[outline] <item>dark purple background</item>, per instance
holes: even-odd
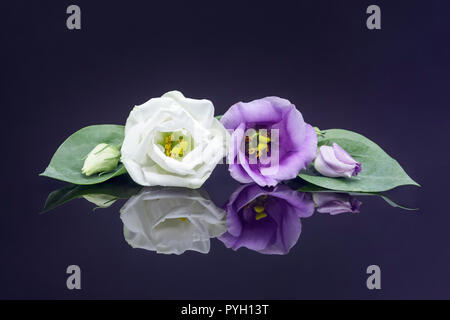
[[[449,1],[294,1],[290,4],[276,1],[271,4],[218,1],[158,1],[12,1],[0,4],[2,140],[2,211],[0,218],[0,298],[290,298],[450,298],[450,214],[446,204],[448,199],[449,139]],[[365,198],[359,215],[346,214],[334,217],[319,213],[304,221],[301,239],[288,256],[266,256],[243,249],[233,253],[215,238],[209,255],[190,253],[179,256],[165,256],[129,247],[123,237],[118,202],[110,209],[91,212],[91,204],[79,199],[45,215],[38,214],[49,192],[64,184],[37,175],[45,169],[54,152],[67,136],[86,125],[108,123],[123,124],[132,107],[172,89],[181,90],[187,97],[208,98],[214,102],[218,115],[234,103],[272,95],[284,97],[294,102],[307,121],[322,128],[344,128],[359,132],[375,141],[397,159],[422,188],[404,187],[390,193],[399,201],[422,209],[416,213],[390,207],[378,198]],[[222,206],[237,185],[228,175],[226,166],[217,168],[205,187],[217,204]],[[66,6],[77,3],[82,9],[82,31],[68,31],[65,25]],[[82,268],[82,291],[66,290],[66,266],[77,263]],[[382,9],[382,30],[370,31],[365,26],[367,5],[376,3]],[[369,291],[366,287],[366,266],[379,264],[382,271],[382,291]]]

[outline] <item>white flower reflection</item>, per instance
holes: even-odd
[[[121,219],[124,224],[124,232],[125,240],[134,248],[140,248],[166,254],[181,254],[188,250],[204,253],[208,253],[210,249],[210,239],[220,236],[226,231],[225,212],[213,204],[207,193],[202,190],[195,190],[183,188],[167,188],[153,187],[143,189],[139,194],[130,198],[121,209]]]

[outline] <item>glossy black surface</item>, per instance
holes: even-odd
[[[448,167],[449,40],[448,3],[444,1],[376,1],[382,10],[382,30],[372,32],[365,28],[367,1],[303,1],[296,3],[249,4],[224,2],[177,3],[77,1],[82,11],[82,31],[68,31],[65,26],[67,3],[58,1],[16,2],[1,5],[2,65],[1,75],[3,202],[0,226],[0,298],[224,298],[231,299],[376,298],[450,298],[450,218],[447,208],[446,178]],[[119,212],[123,200],[106,209],[92,212],[93,205],[78,199],[43,215],[39,214],[49,193],[65,184],[37,176],[44,170],[57,147],[69,135],[84,126],[103,123],[123,124],[132,106],[176,88],[189,97],[211,99],[219,115],[238,100],[247,101],[269,95],[277,95],[291,100],[303,114],[306,121],[321,128],[344,128],[358,132],[375,141],[397,160],[423,188],[406,187],[390,192],[401,203],[422,209],[412,212],[391,207],[377,197],[362,198],[361,213],[335,216],[316,214],[304,221],[300,240],[287,256],[266,256],[244,249],[233,252],[216,239],[212,240],[210,254],[188,253],[178,256],[167,256],[132,248],[125,242]],[[222,206],[238,185],[221,164],[204,186],[216,205]],[[371,291],[366,288],[366,267],[372,264],[380,265],[382,272],[382,291]],[[82,291],[66,289],[66,266],[78,264],[82,270]]]

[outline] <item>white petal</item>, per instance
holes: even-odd
[[[206,99],[193,99],[184,97],[182,93],[178,91],[169,91],[161,97],[166,97],[171,98],[177,102],[181,106],[186,110],[198,121],[202,123],[202,125],[208,128],[211,126],[212,120],[214,117],[214,107],[211,101]]]

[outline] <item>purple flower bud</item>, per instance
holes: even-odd
[[[318,154],[314,162],[314,168],[320,173],[325,176],[330,177],[349,177],[356,176],[362,170],[361,163],[356,161],[341,147],[336,143],[331,146],[320,146]]]
[[[321,213],[328,213],[331,215],[335,215],[346,212],[353,213],[358,213],[361,202],[353,197],[346,193],[338,193],[318,192],[313,194],[313,200],[316,206],[316,210]]]

